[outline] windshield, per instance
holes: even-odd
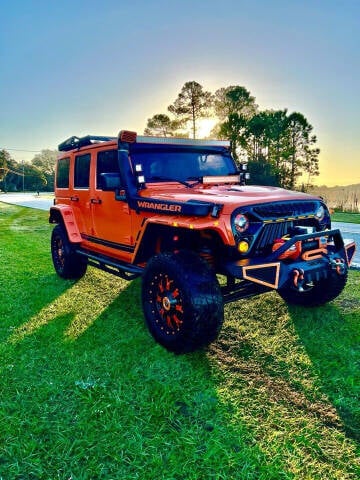
[[[203,149],[199,150],[182,150],[178,148],[175,150],[163,150],[165,149],[141,151],[134,152],[132,156],[133,164],[141,164],[145,178],[147,182],[173,179],[183,181],[194,179],[195,180],[205,176],[215,176],[219,175],[224,176],[231,175],[236,173],[236,168],[233,160],[227,151],[208,151]]]

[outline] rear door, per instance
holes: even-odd
[[[90,175],[91,153],[85,153],[74,156],[73,179],[73,184],[70,192],[70,202],[73,208],[81,234],[86,235],[90,233],[91,229],[91,215],[90,192]]]

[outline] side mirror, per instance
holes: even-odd
[[[100,176],[100,186],[102,190],[107,191],[113,191],[120,190],[121,188],[121,182],[120,175],[119,173],[115,173],[111,172],[113,173],[101,173]]]
[[[246,184],[246,180],[249,180],[250,178],[250,173],[246,171],[242,171],[241,173],[240,171],[240,183],[241,185],[245,185]]]

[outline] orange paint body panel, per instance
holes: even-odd
[[[70,242],[74,243],[81,242],[82,239],[75,218],[74,213],[71,207],[67,205],[57,205],[51,208],[51,212],[58,211],[62,218],[68,234]]]

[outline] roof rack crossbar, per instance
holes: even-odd
[[[195,140],[187,138],[166,137],[141,136],[137,136],[136,143],[179,145],[214,147],[222,147],[229,148],[231,142],[227,141],[206,139],[197,139]],[[60,144],[59,143],[58,149],[60,152],[64,152],[98,143],[117,140],[117,137],[98,136],[88,135],[83,137],[72,136]]]
[[[91,145],[95,143],[111,141],[116,139],[116,137],[99,136],[87,135],[88,136],[81,137],[73,136],[69,138],[60,144],[58,146],[58,150],[62,152],[68,151],[85,146]]]

